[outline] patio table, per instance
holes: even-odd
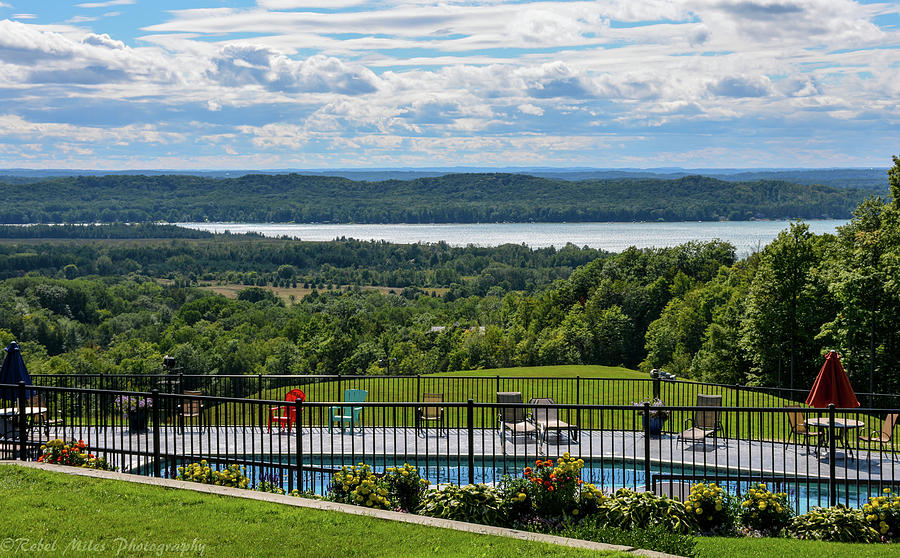
[[[822,439],[819,445],[826,447],[830,444],[830,438],[834,439],[836,443],[841,442],[846,453],[853,459],[855,458],[852,449],[848,443],[849,431],[859,429],[865,426],[862,421],[851,419],[835,419],[833,432],[829,427],[829,419],[825,417],[807,419],[804,423],[808,426],[818,428],[826,434]]]

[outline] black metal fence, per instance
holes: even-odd
[[[167,395],[201,390],[207,396],[238,398],[281,399],[288,389],[301,388],[306,392],[309,401],[340,401],[345,389],[363,389],[369,393],[369,400],[383,402],[420,401],[423,393],[442,393],[446,401],[462,402],[471,398],[476,402],[495,402],[495,393],[502,391],[520,391],[526,399],[533,397],[551,397],[556,403],[583,405],[625,405],[651,397],[659,398],[668,405],[694,405],[699,394],[721,395],[725,406],[779,407],[792,403],[803,404],[809,390],[717,384],[681,380],[580,377],[565,377],[430,375],[401,376],[295,375],[199,375],[177,374],[127,375],[93,374],[47,374],[31,376],[35,385],[91,389],[150,392],[154,388]],[[900,408],[900,395],[858,393],[858,399],[865,408]]]
[[[393,465],[411,463],[433,484],[499,483],[503,475],[518,476],[537,459],[557,458],[565,452],[584,460],[583,478],[610,492],[618,488],[671,491],[701,480],[714,481],[739,495],[753,482],[766,481],[788,493],[795,508],[801,511],[817,505],[860,505],[884,488],[900,489],[900,441],[866,442],[897,409],[806,409],[752,404],[730,400],[747,394],[726,392],[721,407],[631,405],[630,401],[654,390],[653,383],[631,381],[619,387],[624,404],[574,403],[610,392],[614,387],[585,379],[551,383],[520,378],[500,378],[488,395],[482,378],[443,378],[435,384],[423,377],[420,387],[408,381],[400,401],[343,402],[342,390],[364,386],[385,394],[398,394],[382,385],[353,383],[386,379],[343,378],[338,390],[327,381],[308,385],[310,393],[324,394],[313,401],[288,403],[275,399],[256,399],[148,391],[49,386],[10,386],[19,396],[0,412],[0,459],[37,459],[41,444],[51,439],[84,440],[91,451],[106,458],[121,471],[170,478],[178,475],[178,467],[205,459],[214,466],[241,465],[254,486],[264,480],[291,490],[326,492],[332,473],[345,465],[367,463],[378,473]],[[462,393],[465,389],[485,400],[422,402],[424,393]],[[550,395],[557,404],[497,402],[497,392],[521,392],[524,400]],[[148,407],[131,413],[122,411],[121,398],[149,399]],[[681,384],[662,384],[659,394],[673,399]],[[688,390],[680,399],[695,399],[697,394]],[[654,414],[665,416],[664,420],[643,420]]]

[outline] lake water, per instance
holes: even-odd
[[[393,243],[434,243],[442,241],[454,246],[495,246],[508,243],[525,244],[533,248],[553,246],[562,247],[569,243],[616,252],[620,252],[629,247],[670,247],[693,240],[705,241],[719,239],[734,244],[739,256],[745,256],[769,243],[778,233],[789,226],[790,221],[734,221],[728,222],[552,223],[423,224],[288,224],[266,223],[176,223],[180,226],[207,231],[239,233],[255,232],[272,237],[286,236],[309,241],[327,241],[342,237],[364,240],[382,240]],[[847,220],[811,220],[806,222],[814,233],[834,233],[837,227],[846,224]]]

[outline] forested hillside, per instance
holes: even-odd
[[[531,250],[523,246],[452,248],[442,245],[401,246],[361,242],[305,243],[288,239],[219,236],[208,239],[150,239],[2,240],[0,262],[6,278],[0,285],[0,343],[18,339],[32,372],[155,372],[163,354],[175,355],[187,372],[207,374],[294,373],[378,374],[387,372],[408,374],[497,367],[585,363],[664,368],[685,377],[725,383],[809,388],[827,350],[838,350],[856,391],[900,392],[900,281],[900,158],[889,173],[893,200],[870,198],[859,205],[851,221],[834,235],[813,235],[804,223],[794,223],[760,252],[736,262],[733,246],[720,242],[692,243],[665,249],[634,249],[613,255],[569,246],[562,250]],[[407,280],[409,287],[396,294],[362,290],[363,283],[311,294],[287,304],[262,287],[336,272],[359,279]],[[233,300],[193,286],[202,277],[241,279],[247,286]],[[433,282],[451,281],[447,293],[438,297],[419,288]]]
[[[565,222],[657,220],[744,220],[754,218],[847,218],[857,203],[872,192],[860,189],[797,185],[781,181],[730,182],[694,175],[673,180],[637,179],[570,181],[512,174],[457,174],[403,181],[359,182],[337,177],[290,175],[248,175],[230,180],[193,176],[106,176],[68,177],[25,184],[0,183],[5,198],[13,201],[0,208],[0,223],[55,223],[179,221],[421,223],[474,222]]]

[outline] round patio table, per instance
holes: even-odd
[[[819,446],[829,447],[830,442],[829,437],[833,438],[836,443],[840,441],[842,444],[846,454],[855,459],[852,449],[848,444],[849,431],[859,429],[865,426],[862,421],[851,419],[835,419],[833,432],[829,427],[829,419],[825,417],[814,418],[808,419],[804,422],[808,426],[817,428],[826,433]]]
[[[45,407],[25,407],[25,416],[41,415],[47,412],[49,410]],[[17,416],[19,411],[17,407],[11,407],[7,408],[0,409],[0,416]]]

